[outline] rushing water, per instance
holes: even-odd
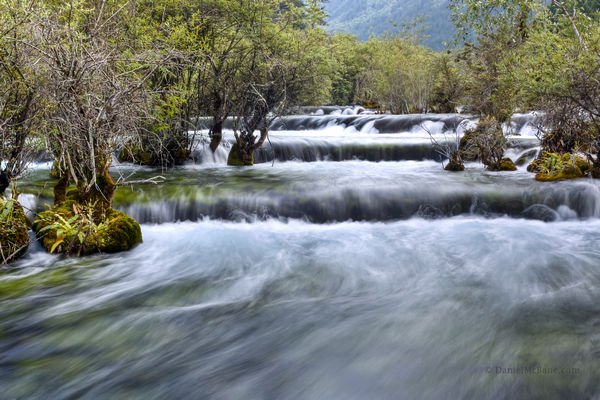
[[[46,254],[35,244],[26,256],[0,277],[0,397],[52,399],[163,399],[167,398],[242,399],[600,399],[600,184],[590,180],[544,184],[535,182],[523,167],[513,173],[487,173],[479,164],[469,164],[465,173],[445,173],[433,155],[414,156],[410,146],[427,143],[413,130],[379,137],[395,156],[387,158],[288,158],[276,155],[275,165],[265,162],[252,168],[229,168],[220,158],[166,172],[166,184],[120,188],[114,204],[142,221],[144,243],[128,253],[68,259]],[[381,145],[367,133],[329,127],[320,132],[282,132],[273,135],[282,150],[323,145],[322,155],[349,144],[366,150]],[[52,189],[42,168],[29,176],[25,198],[32,208],[42,208]],[[526,154],[536,143],[510,149],[513,158]],[[135,177],[151,176],[161,172],[139,168]],[[120,171],[127,175],[136,169],[125,165]]]

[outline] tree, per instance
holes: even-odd
[[[306,43],[315,43],[314,38],[322,35],[322,31],[305,28],[305,21],[314,21],[304,7],[289,8],[283,13],[273,11],[273,1],[264,1],[251,12],[254,22],[248,36],[250,52],[246,63],[240,71],[241,79],[238,83],[235,104],[236,117],[235,132],[236,144],[232,147],[228,160],[228,165],[253,165],[253,152],[261,146],[268,136],[269,116],[281,112],[286,107],[306,98],[306,93],[315,87],[316,81],[313,72],[320,62],[320,55],[306,50]],[[260,132],[257,137],[255,131]]]
[[[61,5],[39,10],[38,21],[41,26],[37,48],[47,70],[48,87],[46,93],[48,102],[47,113],[48,135],[52,144],[51,148],[58,163],[61,179],[56,188],[55,202],[59,203],[63,200],[68,182],[72,181],[77,187],[78,200],[83,203],[94,202],[99,215],[110,209],[115,183],[109,173],[113,153],[119,137],[129,135],[137,131],[147,112],[147,102],[142,89],[153,71],[147,71],[148,61],[141,55],[128,54],[126,48],[119,48],[123,43],[113,39],[121,30],[119,19],[128,3],[112,3],[102,2],[92,9],[83,3]]]
[[[414,40],[403,35],[388,36],[381,38],[371,38],[367,43],[368,63],[359,81],[359,96],[363,101],[378,104],[393,113],[419,113],[428,111],[433,84],[434,73],[432,67],[434,57],[431,51],[417,44]]]
[[[520,55],[520,66],[515,76],[522,90],[522,96],[530,106],[544,111],[545,119],[542,143],[544,154],[568,154],[585,153],[589,159],[594,159],[593,175],[600,178],[600,161],[598,156],[593,157],[600,149],[600,75],[599,65],[600,43],[600,24],[595,14],[585,15],[582,10],[586,9],[586,2],[573,2],[553,1],[551,12],[539,15],[538,28],[531,35],[529,42],[524,46]]]
[[[35,130],[35,119],[40,108],[38,100],[39,92],[39,76],[34,66],[35,60],[32,56],[30,48],[22,46],[22,42],[28,34],[29,25],[33,3],[26,5],[21,2],[6,0],[0,0],[0,196],[1,198],[11,182],[23,174],[32,157],[32,134]]]
[[[508,122],[517,104],[518,88],[512,78],[516,52],[528,39],[535,14],[544,5],[538,0],[494,0],[482,2],[475,0],[453,0],[451,4],[452,16],[459,33],[459,38],[466,42],[460,57],[466,68],[465,101],[468,106],[467,111],[479,113],[483,124],[477,129],[472,130],[462,141],[463,147],[475,148],[487,168],[494,170],[502,169],[503,146],[506,142],[502,130],[502,124]]]

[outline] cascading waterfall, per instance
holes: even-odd
[[[258,165],[248,168],[226,167],[227,151],[234,138],[228,121],[222,146],[214,154],[199,140],[192,164],[164,172],[120,163],[115,168],[141,179],[161,174],[167,178],[163,185],[142,184],[119,188],[113,204],[142,222],[144,242],[131,252],[72,259],[46,254],[36,245],[0,278],[0,391],[5,398],[145,398],[285,399],[596,398],[600,397],[600,335],[600,184],[591,179],[549,183],[535,182],[526,167],[540,149],[535,135],[539,120],[537,114],[518,114],[505,129],[510,144],[506,154],[519,164],[517,172],[487,172],[479,163],[469,163],[461,174],[442,170],[443,156],[432,146],[430,135],[440,142],[455,142],[477,119],[461,114],[392,116],[367,114],[358,108],[316,107],[273,121],[270,142],[254,154]],[[28,207],[39,210],[53,200],[47,165],[34,169],[19,188]]]

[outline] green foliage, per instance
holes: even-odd
[[[113,209],[108,210],[99,223],[94,216],[95,208],[94,204],[81,205],[72,200],[68,200],[57,206],[38,214],[33,224],[33,229],[43,245],[50,253],[61,253],[69,255],[85,255],[100,252],[110,253],[128,250],[142,241],[141,230],[136,221],[124,214]]]
[[[49,222],[44,227],[38,230],[37,234],[44,234],[50,230],[54,230],[54,242],[50,247],[49,252],[53,254],[56,250],[69,253],[75,248],[80,249],[84,244],[87,237],[102,228],[102,225],[96,225],[93,220],[92,215],[93,207],[78,207],[75,203],[71,203],[74,215],[67,219],[59,213],[54,212],[49,216],[45,216],[46,220],[43,222]]]
[[[433,66],[434,77],[430,105],[431,111],[442,113],[454,113],[460,105],[464,95],[465,87],[465,79],[462,75],[459,64],[454,55],[450,53],[441,53],[436,56]]]
[[[29,237],[28,233],[29,227],[29,222],[25,215],[22,207],[16,200],[10,199],[5,201],[0,199],[0,264],[4,264],[13,261],[25,253],[29,244]]]
[[[563,154],[545,151],[540,157],[536,164],[538,171],[536,174],[536,180],[543,181],[554,181],[578,178],[586,176],[591,170],[591,164],[580,156],[574,153],[565,153]]]
[[[473,0],[451,0],[450,7],[452,19],[456,25],[459,36],[468,41],[474,33],[476,40],[494,35],[500,31],[512,31],[516,37],[523,39],[527,36],[528,32],[529,26],[536,12],[542,9],[544,2],[541,0],[489,0],[485,1]]]
[[[374,103],[393,113],[418,113],[428,111],[435,73],[433,68],[435,57],[432,51],[401,36],[388,36],[381,38],[372,37],[365,45],[368,62],[358,81],[358,99],[365,103]]]

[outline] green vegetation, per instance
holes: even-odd
[[[28,232],[30,224],[21,205],[16,201],[11,199],[6,201],[0,199],[0,264],[5,264],[17,258],[25,253],[29,245],[29,237]]]
[[[142,241],[141,229],[137,222],[121,212],[114,210],[109,210],[99,223],[94,222],[93,214],[95,208],[88,206],[79,206],[74,200],[68,200],[59,205],[38,214],[33,224],[33,229],[40,239],[43,246],[51,253],[61,253],[75,255],[85,255],[98,252],[111,253],[128,250]]]
[[[591,168],[590,163],[577,154],[567,153],[562,154],[549,152],[545,151],[537,161],[536,159],[537,172],[534,179],[541,181],[554,181],[578,178],[584,177],[590,172]]]
[[[593,159],[595,167],[600,164],[598,154],[600,142],[599,118],[600,114],[598,55],[600,48],[600,22],[597,11],[600,5],[590,2],[553,0],[549,7],[546,1],[530,0],[511,1],[505,0],[483,2],[472,0],[456,0],[451,3],[454,19],[466,45],[457,54],[461,65],[467,73],[463,101],[469,111],[477,113],[484,117],[479,127],[464,138],[463,142],[492,155],[491,161],[480,154],[482,161],[492,170],[502,158],[502,136],[496,135],[499,140],[488,140],[492,131],[500,132],[502,124],[508,122],[511,114],[518,110],[539,110],[544,112],[542,143],[545,154],[556,153],[562,158],[564,154],[579,154],[579,158]],[[589,168],[578,172],[570,169],[560,173],[538,174],[537,179],[550,180],[572,178],[587,175]],[[546,162],[542,160],[533,164],[529,170],[540,172],[539,166]]]
[[[114,179],[109,173],[113,155],[119,150],[121,159],[142,164],[165,167],[182,164],[190,157],[192,142],[187,133],[206,120],[213,152],[221,143],[223,125],[228,117],[234,120],[235,143],[228,158],[228,165],[252,166],[254,153],[268,139],[270,119],[292,106],[311,104],[359,104],[392,113],[454,112],[459,108],[482,117],[477,127],[467,132],[459,144],[447,149],[447,170],[463,171],[463,160],[480,160],[490,171],[514,171],[514,163],[503,155],[506,142],[501,129],[514,112],[536,109],[543,112],[542,156],[530,167],[541,181],[588,176],[600,177],[600,68],[600,23],[597,2],[572,0],[497,0],[491,1],[451,0],[448,10],[456,27],[462,48],[440,53],[422,45],[426,38],[416,22],[363,42],[348,34],[327,35],[324,27],[326,2],[318,0],[207,0],[199,1],[165,0],[145,2],[81,0],[77,2],[0,0],[0,197],[19,178],[42,142],[54,158],[54,208],[37,219],[36,232],[43,235],[49,251],[76,254],[129,248],[140,241],[134,225],[111,209],[116,188],[129,182]],[[344,10],[345,19],[360,14],[367,20],[374,9],[394,19],[394,2],[371,1],[352,8],[342,1],[331,1],[328,10]],[[100,234],[109,231],[126,242],[122,247],[102,244],[111,241]],[[416,2],[403,2],[403,12],[414,11]],[[429,6],[434,11],[447,4],[442,0]]]

